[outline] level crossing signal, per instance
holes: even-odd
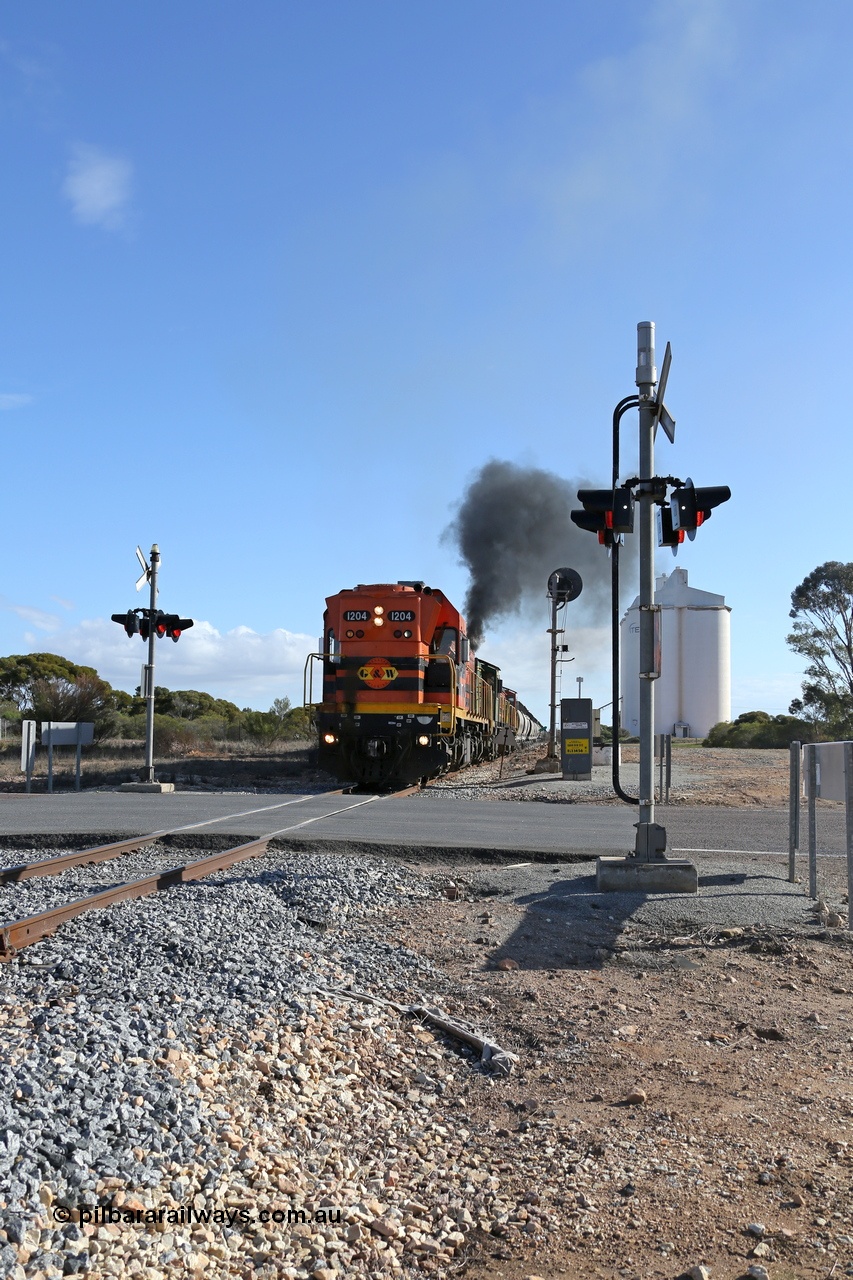
[[[630,490],[626,485],[607,490],[579,490],[577,495],[584,507],[583,511],[575,510],[570,513],[572,521],[582,529],[596,533],[601,544],[611,548],[623,534],[633,532],[634,499]]]
[[[129,610],[124,614],[115,614],[111,615],[111,620],[121,624],[124,628],[129,638],[140,632],[140,620],[137,616],[135,610]]]
[[[729,486],[696,487],[690,478],[684,481],[668,477],[654,482],[659,486],[659,496],[655,496],[658,546],[671,548],[674,555],[686,536],[693,541],[697,528],[711,517],[713,509],[732,498]],[[630,482],[610,490],[578,490],[578,497],[585,509],[570,512],[572,521],[581,528],[597,534],[599,542],[609,548],[623,540],[622,535],[633,531],[635,501]],[[666,493],[669,483],[673,486],[671,496],[667,500]]]
[[[688,537],[693,540],[698,527],[711,517],[712,509],[731,499],[731,489],[727,486],[705,487],[697,488],[689,477],[684,485],[676,488],[670,500],[671,512],[671,522],[673,531],[679,531],[686,532]]]
[[[148,641],[151,635],[153,626],[154,635],[160,638],[169,637],[176,643],[183,632],[195,625],[192,619],[182,618],[176,614],[165,614],[162,610],[138,609],[128,611],[123,614],[111,614],[111,620],[122,625],[129,637],[139,633],[143,641]]]

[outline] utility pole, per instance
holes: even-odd
[[[557,627],[557,615],[559,603],[556,593],[551,599],[551,625],[548,632],[551,638],[550,685],[550,718],[547,757],[551,759],[556,759],[556,726],[557,704],[557,686],[558,634],[562,634],[562,630]]]
[[[557,615],[558,609],[579,597],[583,586],[581,576],[572,568],[561,568],[554,571],[548,578],[548,597],[551,601],[551,626],[548,630],[551,640],[551,685],[549,738],[546,759],[556,760],[557,670],[559,648],[557,638],[564,631],[557,626]]]

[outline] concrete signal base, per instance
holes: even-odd
[[[661,893],[698,893],[698,873],[696,865],[689,861],[661,859],[642,861],[635,857],[601,857],[597,859],[597,888],[599,892],[632,892],[648,894]]]
[[[175,787],[174,783],[153,781],[155,782],[136,782],[120,784],[118,789],[122,792],[147,793],[171,793],[175,791]]]

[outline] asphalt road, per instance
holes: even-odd
[[[128,836],[171,831],[171,843],[181,847],[227,848],[256,836],[278,833],[281,844],[299,850],[319,849],[345,853],[376,852],[397,858],[459,884],[466,899],[502,901],[515,916],[501,952],[527,965],[594,962],[603,950],[624,945],[629,934],[704,937],[706,930],[731,926],[799,932],[819,929],[808,894],[807,856],[799,854],[797,884],[787,880],[788,817],[785,809],[728,809],[705,806],[657,806],[656,817],[669,831],[669,853],[695,861],[699,875],[699,894],[598,893],[591,859],[600,854],[625,854],[633,848],[636,808],[621,805],[502,801],[412,796],[286,795],[192,792],[157,795],[95,791],[68,794],[0,796],[0,847],[22,849],[25,862],[34,851],[65,847],[84,848]],[[840,807],[820,810],[818,828],[818,891],[843,912],[846,872],[844,816]]]
[[[183,828],[198,837],[241,838],[279,832],[283,838],[378,845],[397,851],[421,849],[533,855],[547,860],[627,853],[633,848],[636,809],[630,806],[438,798],[329,795],[264,796],[238,793],[183,792],[160,794],[85,792],[0,796],[0,843],[44,845],[52,837],[57,844],[96,843],[125,836]],[[668,829],[668,851],[679,856],[698,856],[702,851],[738,854],[754,852],[788,853],[788,817],[786,809],[721,808],[706,806],[657,806],[656,819]],[[840,854],[845,851],[844,815],[841,808],[821,811],[818,823],[818,852]],[[807,846],[804,820],[800,845]]]

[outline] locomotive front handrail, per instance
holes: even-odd
[[[325,653],[313,652],[307,656],[303,671],[303,709],[313,710],[313,661],[318,660],[324,661],[330,659],[331,655]]]

